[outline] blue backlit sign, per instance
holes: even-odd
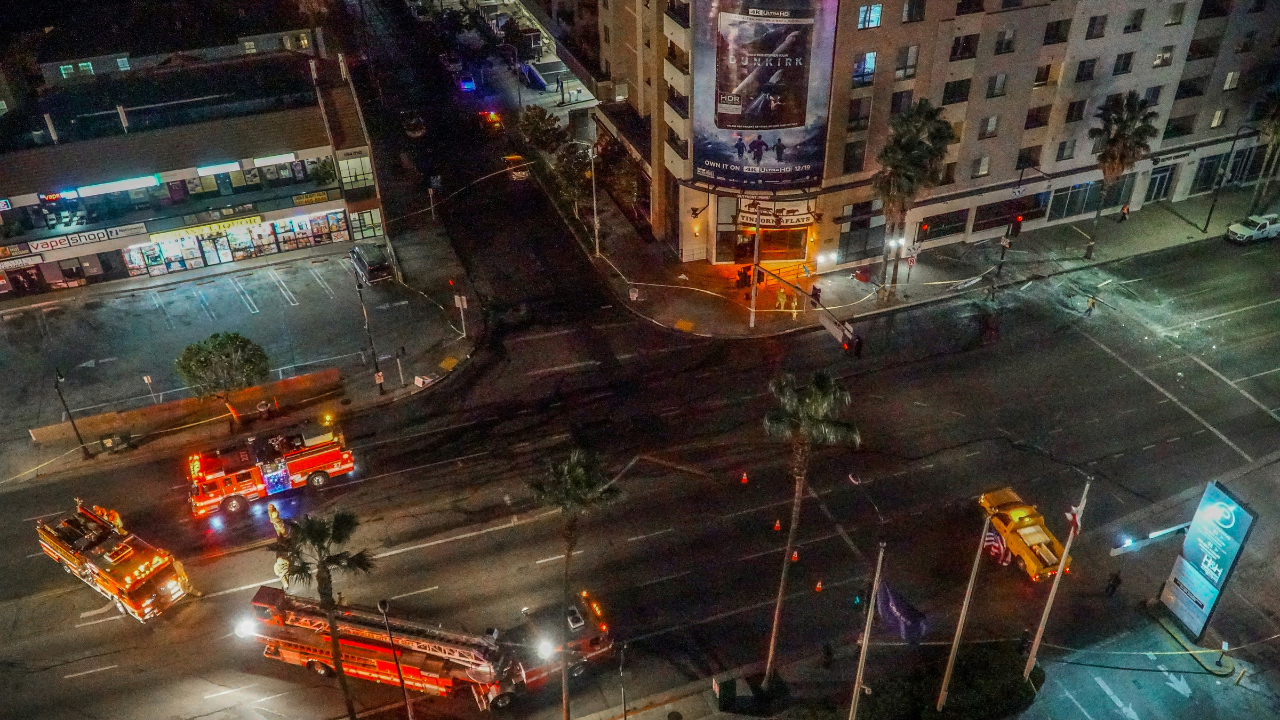
[[[1197,639],[1202,635],[1221,591],[1231,573],[1256,516],[1217,483],[1209,483],[1187,531],[1181,553],[1161,593],[1161,601]]]

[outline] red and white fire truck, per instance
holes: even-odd
[[[314,423],[306,423],[261,436],[248,438],[238,445],[192,455],[189,460],[190,498],[192,513],[199,518],[222,510],[230,514],[242,513],[250,502],[305,485],[318,488],[326,484],[331,478],[351,472],[354,468],[352,453],[345,449],[342,433]]]
[[[613,647],[600,605],[583,592],[563,615],[567,640],[565,653],[554,652],[560,629],[555,626],[556,608],[526,615],[526,622],[511,631],[490,630],[482,636],[442,629],[438,624],[392,611],[385,617],[376,609],[350,605],[338,605],[337,620],[344,673],[349,676],[385,684],[400,685],[395,661],[398,656],[405,687],[437,697],[469,692],[482,710],[510,705],[516,694],[535,691],[559,675],[561,655],[568,656],[572,675],[581,675],[587,664],[608,658]],[[325,677],[334,673],[329,625],[318,602],[286,594],[281,588],[260,587],[253,600],[254,619],[246,619],[235,628],[240,637],[254,637],[265,646],[263,656],[307,668]]]
[[[36,529],[42,551],[70,573],[116,604],[117,610],[142,622],[157,616],[187,594],[189,583],[181,566],[169,552],[154,547],[124,529],[118,513],[96,506],[87,509],[78,498],[76,510],[51,520],[37,520]]]

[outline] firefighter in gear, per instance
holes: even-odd
[[[276,533],[277,542],[288,538],[288,529],[274,503],[268,503],[268,510],[269,519]],[[280,580],[282,588],[287,592],[289,588],[288,578],[289,562],[283,554],[277,554],[274,566],[274,573]]]
[[[95,505],[92,512],[112,524],[119,533],[124,534],[125,532],[121,517],[117,511],[111,509],[107,509],[100,506]]]

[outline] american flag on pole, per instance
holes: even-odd
[[[989,528],[984,536],[983,545],[985,550],[1003,566],[1009,565],[1012,560],[1012,554],[1002,536],[993,528]]]
[[[1070,511],[1065,514],[1069,524],[1069,534],[1079,535],[1081,529],[1080,524],[1080,512],[1078,506],[1073,506]]]

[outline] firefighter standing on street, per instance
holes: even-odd
[[[277,542],[288,538],[288,529],[274,504],[269,502],[268,507],[269,519],[276,533]],[[274,573],[280,580],[283,589],[288,592],[288,579],[289,561],[285,556],[278,553],[274,565]]]

